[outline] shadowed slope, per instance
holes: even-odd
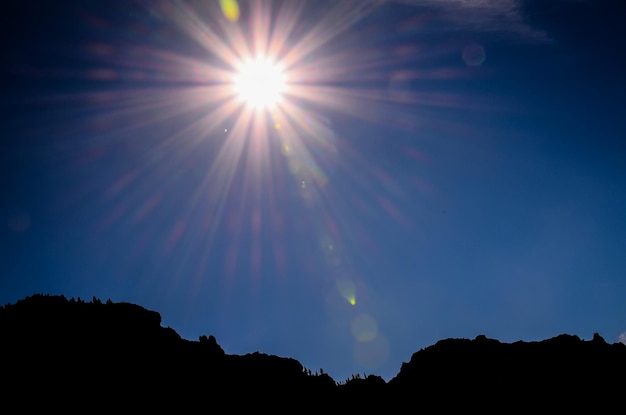
[[[439,403],[442,410],[475,407],[493,411],[552,409],[550,410],[579,409],[584,406],[597,410],[601,408],[613,408],[621,404],[626,385],[626,345],[619,343],[609,345],[596,333],[591,341],[582,340],[576,336],[564,334],[538,342],[525,342],[503,343],[480,335],[473,340],[463,339],[446,339],[413,354],[410,361],[403,364],[397,376],[389,381],[390,389],[394,391],[396,399],[409,399],[417,394]]]
[[[160,327],[161,314],[129,303],[102,302],[95,298],[90,302],[57,296],[35,295],[0,309],[0,327],[4,354],[3,375],[12,381],[4,392],[22,403],[26,407],[64,407],[80,401],[107,408],[159,409],[165,406],[172,408],[195,408],[199,403],[228,404],[234,409],[250,406],[252,398],[256,405],[272,402],[282,402],[284,392],[300,399],[307,399],[311,393],[321,392],[328,396],[337,386],[329,376],[309,376],[299,361],[257,352],[244,355],[227,355],[212,336],[201,336],[198,342],[182,339],[173,329]]]

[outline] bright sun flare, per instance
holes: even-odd
[[[280,68],[268,59],[259,58],[255,60],[245,63],[240,67],[234,82],[235,90],[241,99],[249,105],[255,108],[263,108],[270,107],[277,103],[285,87],[285,81],[284,76]]]

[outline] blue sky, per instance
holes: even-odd
[[[619,1],[558,0],[333,2],[238,2],[238,18],[229,19],[218,1],[25,2],[8,7],[2,26],[2,164],[0,210],[2,217],[0,303],[11,303],[35,293],[129,301],[161,313],[164,323],[189,340],[212,334],[227,353],[242,354],[257,351],[295,358],[315,372],[321,368],[339,382],[358,372],[393,377],[414,352],[443,338],[484,335],[504,341],[539,340],[567,332],[589,340],[596,331],[609,342],[626,341],[626,129],[624,28],[625,6]],[[276,107],[252,110],[233,93],[232,78],[238,61],[257,53],[283,64],[287,87]]]

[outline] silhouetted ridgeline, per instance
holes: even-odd
[[[403,364],[397,376],[387,382],[377,375],[338,383],[326,374],[312,374],[296,360],[259,353],[232,355],[225,353],[212,336],[203,336],[197,341],[182,339],[173,329],[161,327],[161,315],[133,304],[67,299],[62,296],[35,295],[0,308],[0,341],[3,353],[2,373],[3,383],[0,410],[4,413],[25,412],[30,409],[59,409],[78,412],[98,410],[137,411],[167,410],[211,412],[235,412],[246,409],[298,412],[352,410],[373,410],[416,413],[441,412],[473,409],[490,412],[515,412],[521,409],[537,412],[589,409],[596,411],[623,407],[626,396],[626,346],[620,343],[608,344],[598,335],[588,342],[566,334],[538,342],[503,343],[480,335],[474,339],[447,339],[414,353],[409,362]]]

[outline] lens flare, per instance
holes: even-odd
[[[367,314],[363,314],[356,317],[351,323],[351,330],[353,335],[358,342],[368,342],[374,339],[378,334],[378,328],[377,321],[371,316]]]
[[[356,362],[365,367],[375,370],[380,367],[389,359],[390,353],[390,347],[386,337],[379,335],[370,341],[366,342],[355,342],[353,348],[354,358]]]
[[[220,0],[220,6],[225,17],[231,21],[236,22],[239,18],[240,11],[238,3],[236,0]]]
[[[352,305],[356,305],[356,288],[354,283],[349,279],[345,277],[339,277],[336,282],[337,288],[341,296]]]

